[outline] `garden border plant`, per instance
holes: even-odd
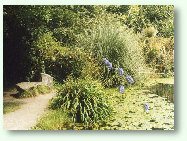
[[[101,124],[108,120],[112,114],[112,109],[107,101],[107,98],[104,92],[104,88],[101,83],[92,79],[88,77],[84,79],[80,78],[76,79],[73,79],[70,75],[65,82],[65,83],[58,92],[56,97],[52,99],[50,106],[51,109],[57,109],[61,108],[69,111],[73,121],[77,123],[83,123],[88,127],[93,124]]]

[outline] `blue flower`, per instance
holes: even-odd
[[[105,58],[103,58],[104,63],[105,63],[107,68],[112,69],[112,63],[111,63]]]
[[[124,86],[120,85],[119,88],[119,93],[123,93],[124,91]]]
[[[118,70],[120,75],[123,75],[124,73],[123,69],[121,68],[116,68],[116,70]]]
[[[105,58],[103,58],[103,60],[106,64],[106,61],[109,61]]]
[[[127,76],[125,77],[129,82],[131,85],[134,81],[132,77],[131,76]]]
[[[148,104],[146,103],[144,103],[145,108],[145,112],[147,112],[149,108]]]
[[[110,69],[112,69],[112,63],[108,62],[106,67]]]

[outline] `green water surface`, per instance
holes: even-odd
[[[144,87],[143,88],[139,87],[133,86],[127,89],[126,89],[124,93],[118,93],[116,89],[108,89],[108,93],[110,101],[112,104],[114,108],[115,113],[113,119],[108,122],[107,126],[99,128],[101,129],[99,130],[174,130],[174,84],[156,83],[155,84]],[[148,111],[145,111],[145,108],[144,103],[147,103],[149,107]]]

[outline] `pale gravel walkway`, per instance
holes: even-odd
[[[9,113],[4,115],[3,118],[4,121],[3,124],[5,130],[28,130],[33,126],[35,125],[37,121],[45,111],[46,107],[47,108],[49,100],[55,95],[55,93],[54,91],[48,94],[42,95],[36,96],[38,97],[23,99],[22,102],[23,100],[25,104],[22,105],[21,109],[17,110],[14,112]]]

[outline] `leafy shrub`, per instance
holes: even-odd
[[[164,77],[169,75],[167,74],[170,73],[170,74],[174,73],[174,39],[173,37],[169,38],[155,37],[156,38],[151,37],[153,38],[146,38],[144,39],[144,43],[143,48],[146,61],[149,66],[157,70],[157,72],[166,73],[164,76]]]
[[[157,28],[158,32],[158,36],[167,38],[173,36],[174,36],[174,6],[172,5],[160,5],[154,6],[149,5],[145,6],[141,6],[143,7],[143,11],[142,13],[144,14],[144,18],[149,20],[149,24],[150,24]]]
[[[60,5],[62,6],[52,5],[8,5],[3,7],[3,12],[4,28],[3,32],[4,38],[3,37],[4,47],[4,67],[3,65],[4,73],[4,84],[8,85],[13,83],[14,84],[18,82],[25,81],[30,81],[30,76],[37,78],[38,73],[36,68],[38,67],[39,71],[41,71],[39,65],[41,65],[41,61],[37,61],[36,55],[41,55],[41,53],[32,54],[33,48],[33,41],[37,42],[39,35],[42,39],[44,33],[51,32],[53,37],[55,37],[61,45],[70,47],[76,40],[76,35],[83,31],[83,29],[89,25],[90,19],[96,15],[100,14],[103,6],[83,5]],[[34,65],[34,62],[39,63]],[[29,71],[32,70],[33,72]]]
[[[29,89],[24,91],[18,95],[19,98],[23,98],[34,97],[40,94],[47,94],[51,92],[52,90],[52,88],[48,86],[42,85],[37,85],[39,86],[29,88]]]
[[[116,18],[118,18],[130,28],[134,28],[133,29],[136,33],[140,33],[144,29],[151,25],[152,26],[154,26],[158,31],[158,36],[161,37],[169,37],[174,36],[174,6],[172,5],[130,5],[127,12],[121,13],[124,16],[118,17]]]
[[[102,85],[96,81],[94,81],[89,78],[73,80],[72,77],[68,77],[68,78],[65,83],[59,91],[56,98],[53,98],[51,102],[50,107],[53,109],[64,108],[67,110],[69,110],[73,120],[75,122],[88,124],[89,123],[96,123],[102,120],[102,121],[106,120],[110,117],[112,110],[110,106],[108,105],[107,100],[104,94]]]
[[[52,37],[50,33],[47,33],[42,36],[41,36],[34,42],[33,43],[31,52],[31,56],[32,60],[31,59],[32,64],[30,76],[31,78],[35,79],[39,78],[41,72],[45,72],[53,76],[57,81],[62,82],[64,81],[69,74],[72,74],[74,78],[90,76],[93,76],[94,78],[98,78],[98,72],[99,68],[97,64],[97,62],[94,58],[90,58],[87,54],[80,49],[78,48],[70,49],[65,47],[61,47],[54,37]]]
[[[102,58],[106,58],[112,63],[112,67],[115,68],[123,68],[125,76],[126,75],[131,75],[136,81],[137,82],[143,77],[138,74],[139,70],[145,69],[145,65],[142,51],[139,45],[139,39],[134,33],[124,26],[123,26],[117,21],[113,18],[109,16],[110,17],[102,17],[99,22],[99,19],[98,22],[100,24],[94,24],[90,30],[85,30],[84,34],[81,34],[79,38],[78,42],[76,46],[78,46],[82,48],[86,51],[88,51],[91,56],[94,57],[98,58],[99,64],[101,65],[102,69],[101,75],[104,79],[102,80],[106,80],[106,77],[111,77],[111,74],[110,76],[106,76],[107,72],[106,73],[107,70],[103,68],[102,59]],[[115,73],[110,72],[113,74]]]

